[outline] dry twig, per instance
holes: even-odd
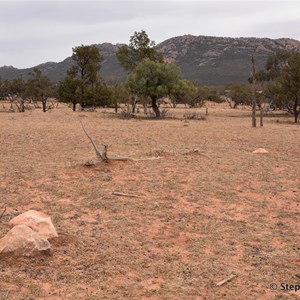
[[[230,281],[236,277],[238,276],[236,274],[232,274],[226,278],[225,279],[221,281],[216,284],[217,286],[221,286]]]
[[[131,161],[135,162],[140,161],[147,161],[160,159],[160,157],[139,158],[121,157],[108,157],[107,154],[108,149],[108,145],[104,145],[104,148],[101,154],[96,144],[86,130],[82,122],[80,122],[82,127],[85,134],[88,138],[92,144],[97,156],[97,159],[95,160],[91,160],[86,163],[86,166],[92,166],[97,164],[97,163],[113,161]]]
[[[0,216],[0,220],[4,214],[5,213],[7,208],[5,206],[4,209],[1,215]]]
[[[136,195],[130,194],[119,192],[113,192],[113,195],[118,196],[133,197],[139,197]]]

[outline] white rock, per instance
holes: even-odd
[[[268,153],[268,151],[266,149],[262,148],[258,148],[251,153],[260,154]]]
[[[39,235],[26,225],[17,225],[10,230],[0,241],[0,254],[8,254],[16,256],[34,256],[38,254],[50,254],[50,244],[48,240],[42,239]]]
[[[42,212],[37,211],[33,210],[26,211],[28,212],[23,213],[12,219],[9,223],[10,226],[13,227],[17,225],[26,225],[39,234],[40,237],[44,239],[48,239],[53,238],[58,236],[57,232],[52,222],[50,217]]]

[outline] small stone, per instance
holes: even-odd
[[[40,237],[38,233],[34,232],[31,228],[25,225],[17,225],[10,230],[0,241],[0,254],[8,254],[16,256],[34,256],[38,254],[50,254],[50,244],[47,240]]]
[[[9,223],[10,226],[13,227],[17,225],[26,225],[39,234],[40,237],[44,239],[48,239],[53,238],[58,236],[57,232],[52,222],[50,217],[42,212],[33,210],[30,210],[24,213],[23,213],[12,219]]]
[[[268,153],[268,151],[266,149],[262,148],[258,148],[251,153],[260,154]]]

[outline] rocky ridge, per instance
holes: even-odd
[[[168,39],[156,46],[157,50],[163,53],[164,57],[167,61],[173,61],[180,67],[183,77],[196,81],[203,85],[222,85],[235,82],[246,82],[251,72],[251,56],[256,48],[255,56],[257,69],[262,69],[269,55],[275,53],[277,50],[284,49],[292,51],[300,51],[300,42],[289,38],[274,39],[264,38],[241,38],[219,37],[201,36],[185,35]],[[109,43],[97,44],[97,46],[104,58],[101,70],[101,76],[107,79],[119,77],[123,81],[126,77],[126,73],[122,68],[119,63],[116,56],[116,52],[120,44],[114,45]],[[36,66],[38,68],[54,82],[59,82],[65,75],[67,70],[72,64],[72,59],[69,57],[59,63],[49,62]],[[0,68],[0,75],[2,79],[9,79],[20,77],[27,78],[29,73],[32,68],[26,69],[17,69],[11,66],[9,67],[5,66]]]

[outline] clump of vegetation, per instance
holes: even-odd
[[[27,80],[23,80],[23,78],[16,78],[11,80],[7,80],[3,81],[0,78],[0,96],[1,100],[8,100],[10,103],[10,111],[25,112],[26,109],[39,108],[39,101],[42,105],[43,113],[55,107],[53,100],[49,100],[52,99],[57,98],[57,87],[55,84],[51,83],[48,77],[42,74],[41,70],[34,68],[32,72],[28,73],[29,77]]]
[[[81,45],[81,46],[73,48],[72,58],[75,64],[68,70],[67,75],[60,84],[59,89],[60,100],[66,102],[71,102],[73,105],[73,110],[76,111],[76,104],[80,104],[82,109],[89,107],[103,106],[111,103],[111,91],[105,84],[98,74],[103,58],[96,46],[87,46]]]
[[[294,115],[294,122],[297,123],[300,112],[300,53],[298,52],[292,53],[285,50],[280,50],[276,54],[269,56],[264,70],[257,72],[256,79],[261,82],[267,82],[266,94],[271,98],[278,108],[286,110],[291,114]]]
[[[188,120],[206,120],[206,117],[203,116],[197,112],[191,111],[186,111],[184,115],[184,118]]]
[[[238,105],[250,105],[252,100],[251,89],[249,85],[243,84],[231,84],[226,86],[227,95],[226,100],[231,108],[237,108]]]

